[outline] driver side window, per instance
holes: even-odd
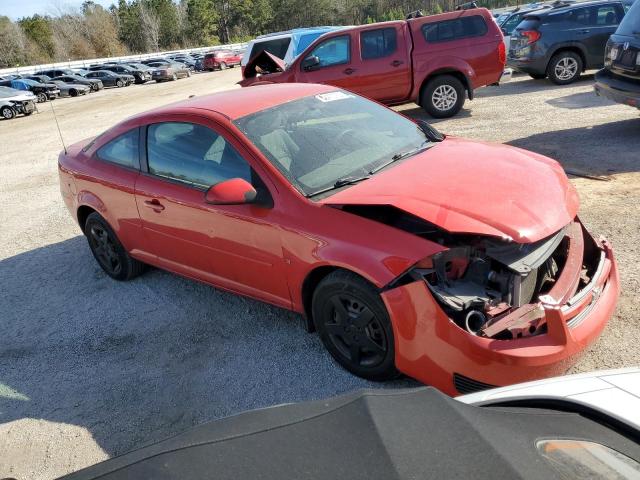
[[[149,172],[154,175],[182,182],[198,188],[205,189],[219,182],[233,178],[242,178],[251,184],[252,178],[250,166],[224,137],[204,126],[196,124],[179,122],[166,122],[149,125],[147,132],[147,152]]]
[[[348,63],[350,60],[350,36],[340,36],[331,38],[317,45],[306,58],[309,58],[315,56],[320,60],[319,67],[324,67]]]

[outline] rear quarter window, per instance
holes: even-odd
[[[472,15],[456,19],[426,24],[422,28],[422,32],[426,41],[430,43],[436,43],[483,36],[487,33],[488,29],[486,22],[482,16],[478,15]]]
[[[100,160],[135,169],[139,169],[139,129],[135,128],[117,137],[101,147],[97,150],[96,155]]]

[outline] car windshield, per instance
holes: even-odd
[[[636,1],[634,4],[624,17],[617,30],[616,34],[620,35],[633,36],[640,37],[640,1]]]
[[[267,158],[303,195],[310,196],[363,180],[388,164],[429,146],[424,133],[414,122],[380,105],[353,94],[338,90],[302,98],[237,119],[234,123],[263,153]]]

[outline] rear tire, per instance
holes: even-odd
[[[457,114],[461,109],[465,101],[465,88],[461,81],[457,78],[451,75],[439,75],[428,82],[422,90],[421,99],[421,105],[433,118],[448,118]]]
[[[581,56],[571,51],[564,51],[557,54],[552,57],[547,68],[547,75],[552,82],[558,85],[565,85],[575,82],[580,76],[583,69],[583,64]]]
[[[547,77],[546,73],[542,74],[530,73],[529,75],[532,79],[537,80],[542,80],[547,78]]]
[[[12,119],[16,116],[16,113],[14,109],[9,106],[5,106],[0,109],[0,114],[3,118],[7,120]]]
[[[123,281],[132,279],[144,272],[145,264],[131,257],[126,251],[118,239],[115,233],[103,217],[96,212],[92,212],[87,218],[85,223],[84,232],[93,255],[97,262],[107,275],[116,280]]]
[[[172,81],[176,81],[178,78],[176,74],[174,73],[172,76]]]
[[[395,367],[395,352],[393,331],[387,310],[376,288],[361,277],[346,271],[336,271],[325,277],[315,289],[312,300],[313,321],[324,345],[336,361],[347,370],[361,377],[376,381],[389,380],[399,375]]]

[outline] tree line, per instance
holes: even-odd
[[[57,12],[21,18],[15,22],[4,16],[0,16],[0,68],[83,59],[108,57],[193,47],[209,46],[246,41],[260,34],[307,26],[332,25],[352,25],[404,18],[407,13],[418,10],[426,14],[434,14],[452,10],[465,0],[190,0],[116,0],[108,9],[88,0],[78,9],[59,8]],[[475,0],[481,6],[496,8],[510,4],[517,4],[519,0]]]

